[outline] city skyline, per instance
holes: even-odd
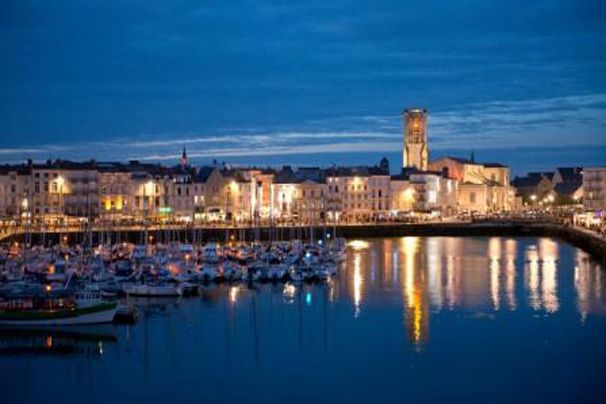
[[[423,106],[429,109],[428,139],[433,158],[449,154],[467,157],[473,148],[480,161],[503,161],[516,173],[570,165],[600,165],[606,163],[606,82],[604,78],[604,6],[598,2],[533,2],[532,6],[510,7],[508,2],[468,4],[463,10],[451,2],[413,3],[390,2],[352,7],[343,2],[285,5],[278,2],[192,5],[185,2],[130,4],[112,7],[102,3],[74,4],[56,2],[50,5],[11,1],[2,3],[2,85],[5,90],[0,97],[0,160],[7,163],[54,158],[174,162],[185,145],[194,164],[217,160],[240,164],[302,165],[369,164],[385,154],[395,166],[399,165],[401,138],[400,112],[410,106]]]

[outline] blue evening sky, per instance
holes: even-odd
[[[175,163],[184,145],[196,164],[216,159],[234,163],[357,164],[374,162],[386,154],[394,166],[400,165],[401,135],[400,111],[409,106],[424,106],[430,110],[430,155],[455,154],[467,157],[473,148],[478,160],[504,161],[517,172],[566,164],[606,165],[606,1],[570,0],[324,1],[118,1],[2,0],[0,10],[0,163],[55,158],[114,160],[139,159]]]

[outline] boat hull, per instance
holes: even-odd
[[[177,287],[164,286],[156,287],[149,287],[146,285],[138,285],[129,288],[125,290],[125,291],[128,296],[149,297],[178,297],[182,295],[182,290]]]
[[[27,315],[18,316],[12,315],[0,314],[0,326],[63,326],[108,323],[113,322],[117,307],[117,303],[108,303],[93,307],[68,311],[58,311],[54,313],[47,313],[39,318],[34,318]]]

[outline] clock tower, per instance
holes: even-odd
[[[427,170],[428,160],[427,133],[427,110],[419,108],[404,109],[403,116],[403,136],[404,140],[403,149],[403,167],[414,167],[422,171]]]

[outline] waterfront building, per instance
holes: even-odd
[[[489,212],[510,210],[512,203],[512,195],[509,183],[509,167],[496,163],[478,163],[473,160],[449,156],[445,156],[433,161],[429,165],[430,169],[441,172],[458,182],[458,195],[457,202],[458,210],[462,212]]]
[[[393,217],[399,215],[412,212],[415,208],[416,194],[415,188],[411,183],[408,175],[400,174],[396,175],[392,175],[390,179],[390,209]]]
[[[21,179],[29,175],[29,169],[27,165],[11,166],[5,165],[0,171],[0,212],[4,218],[19,218],[26,214],[28,207],[29,200],[28,196],[29,194],[26,181]],[[58,206],[54,209],[58,210]]]
[[[14,166],[4,166],[0,174],[0,208],[4,215],[23,218],[28,216],[33,222],[44,221],[57,222],[63,220],[65,216],[94,217],[98,215],[97,170],[95,161],[78,163],[64,160],[48,161],[41,164],[35,164],[30,159],[25,164]]]
[[[99,211],[101,220],[111,221],[120,220],[130,217],[132,213],[131,209],[132,205],[130,188],[131,184],[131,173],[126,170],[122,169],[120,165],[109,163],[98,163],[98,185],[100,209]]]
[[[583,204],[586,209],[594,211],[602,211],[606,209],[606,167],[585,167],[583,173]]]
[[[251,201],[253,193],[253,187],[254,179],[246,171],[234,168],[224,167],[221,171],[221,175],[224,180],[223,184],[219,191],[220,195],[219,200],[222,201],[225,220],[235,222],[251,220],[252,216],[252,205]]]
[[[521,198],[523,205],[535,206],[553,191],[553,185],[551,180],[552,176],[550,173],[540,173],[529,173],[527,176],[515,177],[512,183],[514,189],[517,197]]]
[[[438,212],[445,217],[456,213],[457,205],[457,195],[458,183],[453,179],[446,177],[443,172],[429,171],[423,171],[412,169],[404,169],[401,174],[391,177],[391,206],[392,214],[398,215],[404,212],[417,211],[429,213],[432,212]]]
[[[390,174],[379,166],[362,167],[334,167],[326,170],[326,181],[328,186],[327,199],[327,212],[329,220],[361,221],[378,219],[387,217],[389,210]]]
[[[583,195],[583,167],[557,167],[552,178],[553,189],[557,204],[576,204],[581,202]]]
[[[557,167],[555,171],[539,172],[533,172],[529,173],[525,176],[516,176],[512,182],[516,194],[526,206],[539,206],[553,204],[573,204],[580,203],[583,196],[583,167]]]
[[[284,166],[281,170],[276,173],[274,181],[272,185],[272,203],[271,210],[273,218],[288,222],[303,224],[318,223],[326,220],[327,198],[327,185],[325,180],[324,171],[317,167],[301,167],[295,173],[290,166]]]
[[[275,170],[268,168],[252,168],[246,170],[246,175],[251,181],[251,202],[252,219],[256,221],[268,219],[271,215],[272,193],[272,185],[274,181],[276,173]]]

